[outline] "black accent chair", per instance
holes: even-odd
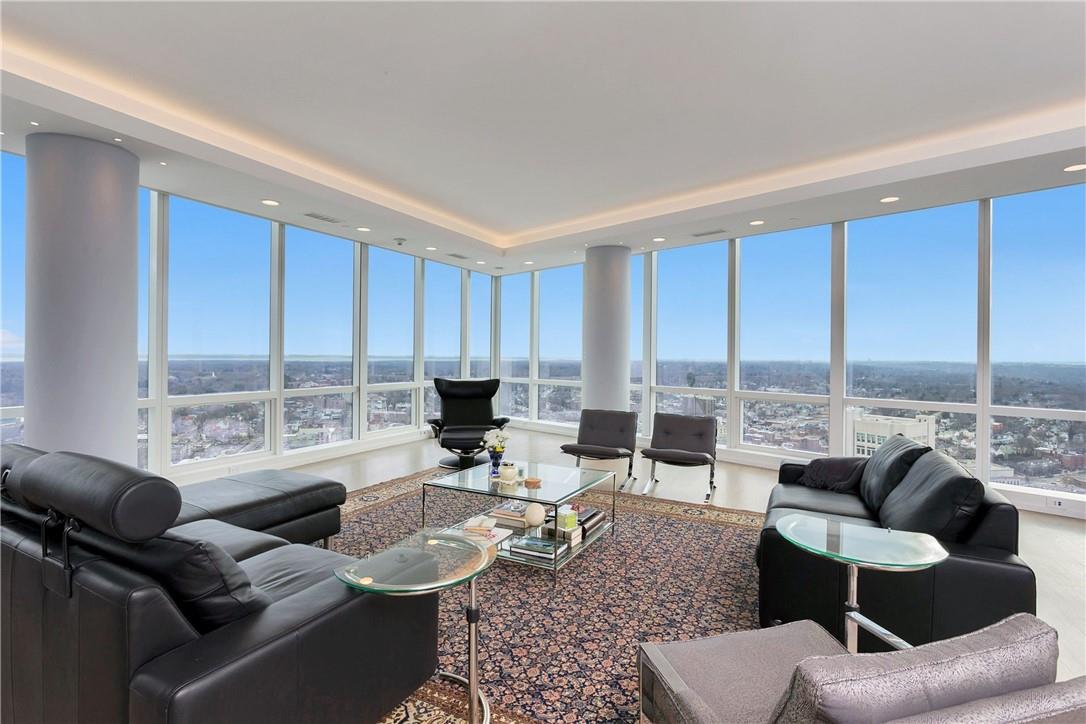
[[[493,399],[499,389],[500,379],[478,380],[461,380],[434,378],[434,384],[441,401],[441,417],[428,420],[440,446],[455,454],[441,459],[439,466],[454,469],[463,469],[487,462],[488,458],[481,454],[485,448],[483,437],[488,431],[503,428],[509,421],[509,417],[494,417]]]
[[[968,633],[1018,613],[1036,614],[1036,582],[1033,570],[1018,556],[1018,511],[1003,495],[980,482],[948,455],[894,435],[869,458],[821,458],[805,464],[785,463],[779,468],[779,482],[771,494],[757,552],[760,622],[763,627],[811,619],[844,642],[844,615],[847,586],[846,566],[809,553],[788,542],[776,531],[778,520],[791,513],[804,513],[831,521],[927,533],[937,538],[950,554],[944,562],[923,571],[907,572],[859,571],[859,604],[864,614],[915,646]],[[861,651],[885,651],[889,647],[861,628],[859,646]]]
[[[628,459],[628,475],[620,487],[624,488],[629,481],[637,479],[633,476],[633,467],[637,428],[637,412],[590,409],[582,409],[579,424],[577,442],[560,445],[564,453],[575,456],[578,468],[582,459],[597,460],[609,460]]]
[[[708,503],[715,486],[715,477],[717,420],[713,417],[690,416],[656,412],[653,419],[653,433],[650,446],[642,450],[642,456],[651,461],[650,479],[654,485],[658,483],[655,473],[657,462],[684,467],[709,466],[709,487],[704,500]]]
[[[177,526],[183,495],[172,482],[145,471],[92,456],[65,452],[47,453],[6,445],[0,451],[3,486],[0,556],[3,635],[0,639],[0,675],[6,684],[0,707],[0,721],[145,724],[345,722],[376,722],[431,676],[437,666],[438,596],[388,597],[354,591],[332,576],[332,569],[353,562],[352,557],[207,517]]]

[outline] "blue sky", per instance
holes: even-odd
[[[848,352],[850,360],[908,360],[975,361],[976,251],[977,203],[967,203],[849,223]],[[1078,185],[994,200],[992,351],[993,361],[1083,362],[1086,357],[1086,187]],[[171,201],[170,349],[177,354],[262,354],[268,350],[270,221],[174,197]],[[745,359],[828,359],[829,292],[829,226],[748,237],[741,244],[741,349]],[[353,242],[291,227],[287,236],[285,347],[288,355],[350,355]],[[661,358],[724,359],[725,351],[727,244],[715,242],[660,253],[658,346]],[[4,357],[19,358],[24,334],[24,249],[25,163],[21,156],[2,154],[2,248],[0,252],[0,317]],[[369,351],[374,356],[406,356],[412,349],[413,258],[403,254],[371,247],[369,285]],[[571,266],[541,272],[540,349],[545,357],[580,357],[581,267]],[[459,268],[426,262],[427,354],[452,357],[459,351]],[[528,356],[529,277],[521,273],[503,278],[503,356]],[[486,354],[488,276],[472,273],[472,356]],[[146,349],[148,192],[140,190],[140,348]],[[632,286],[634,305],[641,304],[641,257],[633,257]],[[632,314],[631,357],[641,357],[640,316]]]

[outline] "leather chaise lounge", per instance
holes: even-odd
[[[763,627],[810,619],[844,642],[844,606],[847,596],[846,566],[805,552],[783,538],[775,528],[783,515],[804,513],[832,521],[928,533],[936,537],[949,553],[947,561],[919,572],[859,571],[859,605],[864,614],[915,646],[972,632],[1017,613],[1036,613],[1036,582],[1033,570],[1018,556],[1018,511],[1002,494],[984,485],[943,452],[894,435],[869,458],[827,458],[804,465],[785,463],[779,469],[779,484],[772,490],[757,552],[760,623]],[[889,647],[861,629],[860,651],[883,651]]]
[[[3,581],[2,655],[3,699],[0,714],[2,724],[65,722],[202,723],[372,722],[379,719],[431,676],[437,665],[437,595],[391,598],[354,591],[335,579],[331,570],[354,559],[323,548],[290,542],[321,539],[339,530],[338,505],[344,494],[340,484],[281,473],[229,477],[219,490],[206,482],[191,499],[169,481],[147,472],[90,456],[4,445],[0,471],[4,482],[0,546]]]

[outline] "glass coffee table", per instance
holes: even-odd
[[[504,485],[496,478],[490,477],[490,465],[480,465],[425,482],[423,486],[422,511],[422,527],[426,526],[428,488],[438,488],[539,504],[552,509],[556,519],[559,507],[596,486],[605,484],[610,478],[611,506],[610,518],[585,535],[580,543],[559,553],[556,545],[551,555],[543,558],[518,553],[510,549],[512,535],[498,544],[498,557],[512,562],[551,569],[556,583],[558,571],[582,552],[609,530],[614,534],[617,488],[616,476],[613,472],[529,462],[517,464],[524,469],[525,477],[541,478],[541,487],[534,489],[525,488],[523,483]]]
[[[848,575],[848,591],[845,612],[846,646],[851,653],[858,653],[858,632],[861,627],[896,649],[912,648],[909,643],[860,613],[858,602],[858,568],[886,571],[916,571],[928,568],[942,562],[948,557],[948,553],[934,537],[926,534],[844,523],[816,516],[796,513],[783,516],[775,526],[779,534],[793,544],[811,553],[847,565]]]
[[[477,600],[476,578],[490,567],[496,559],[496,546],[463,535],[441,531],[422,530],[386,549],[334,570],[335,576],[352,588],[375,594],[393,596],[409,596],[430,594],[468,583],[468,602],[465,612],[468,629],[468,678],[447,672],[438,672],[438,676],[455,681],[467,688],[469,699],[469,724],[477,724],[482,712],[482,724],[487,724],[490,719],[489,702],[478,686],[477,626],[481,616]]]

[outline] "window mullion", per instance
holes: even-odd
[[[727,299],[728,303],[726,326],[727,342],[727,446],[733,448],[738,447],[741,441],[742,415],[742,404],[736,394],[739,383],[740,325],[741,239],[736,238],[729,240],[729,254]]]
[[[283,319],[284,309],[285,226],[281,223],[275,221],[271,222],[270,304],[270,338],[269,364],[271,400],[268,404],[273,408],[265,411],[265,425],[266,445],[271,452],[277,455],[283,452],[283,438],[285,408],[283,392],[284,382],[284,323]]]
[[[845,222],[835,222],[831,228],[831,277],[829,399],[829,453],[832,457],[845,455],[845,424],[846,408],[844,399],[846,394],[847,380],[846,355],[847,273],[847,226]]]
[[[990,409],[991,405],[991,371],[990,358],[992,245],[992,199],[981,199],[978,204],[978,265],[976,393],[977,407],[975,434],[976,475],[985,483],[991,479],[991,458],[990,451],[991,429]]]

